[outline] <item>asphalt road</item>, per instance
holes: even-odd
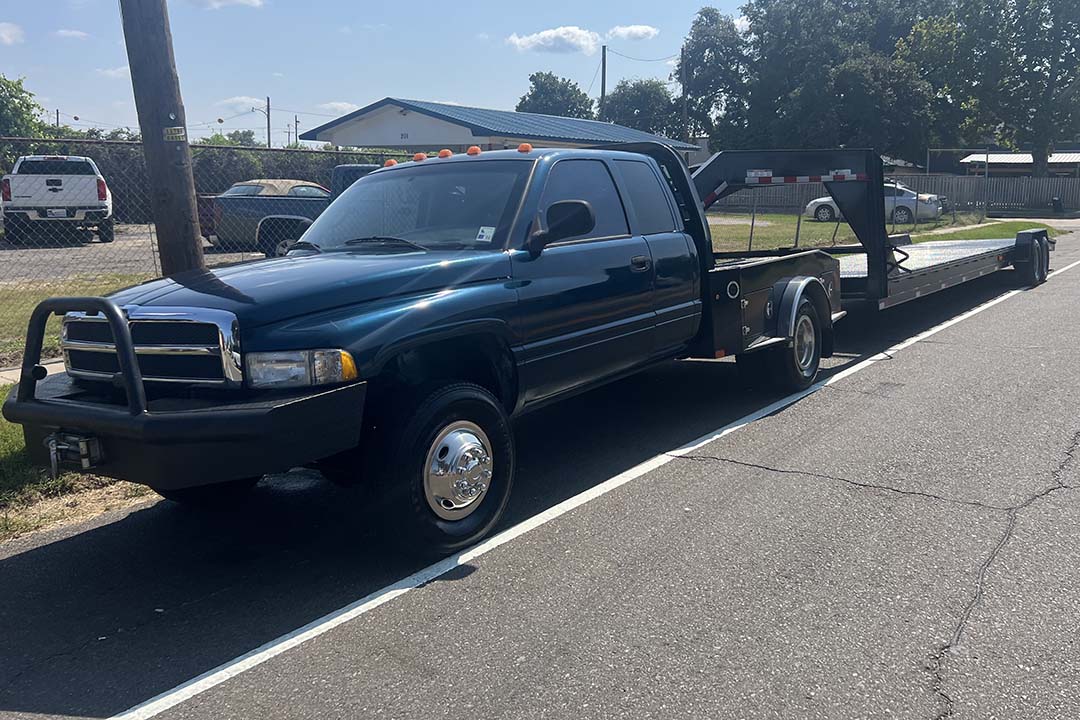
[[[1079,266],[895,352],[787,407],[666,463],[407,593],[161,713],[162,718],[568,717],[1080,718],[1080,553],[1077,448],[1080,443]],[[372,509],[361,491],[341,491],[310,476],[296,475],[260,484],[251,505],[235,516],[203,516],[160,503],[0,546],[0,717],[110,717],[400,579],[421,567],[372,535]],[[524,417],[517,425],[521,469],[507,528],[638,465],[770,404],[777,396],[741,389],[731,362],[672,363]],[[1004,272],[880,314],[856,314],[839,325],[838,352],[826,371],[833,374],[1013,290],[1013,274]],[[1055,268],[1080,259],[1080,233],[1060,238]]]
[[[75,237],[60,237],[37,240],[26,246],[13,246],[0,241],[0,286],[11,284],[25,284],[29,281],[62,279],[66,277],[103,275],[145,275],[149,277],[161,275],[152,226],[121,224],[116,227],[114,243],[104,244],[97,241],[96,236],[89,242],[81,242]],[[205,243],[207,263],[214,265],[264,256],[260,253],[223,253]]]

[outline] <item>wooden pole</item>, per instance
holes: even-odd
[[[267,124],[266,128],[267,140],[267,148],[271,148],[271,106],[270,97],[267,95],[266,102],[266,120]]]
[[[155,225],[162,272],[167,276],[194,269],[205,269],[192,169],[191,154],[186,132],[186,121],[175,63],[166,0],[120,0],[122,23],[150,187],[151,210]]]

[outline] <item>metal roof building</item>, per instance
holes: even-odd
[[[963,158],[960,163],[967,166],[970,172],[981,172],[988,160],[991,174],[1006,175],[1027,175],[1033,170],[1033,156],[1029,153],[1012,153],[991,151],[987,160],[987,153],[972,153]],[[1080,177],[1080,152],[1053,152],[1048,159],[1048,166],[1051,173],[1057,175],[1075,175]]]
[[[449,148],[461,151],[473,144],[486,149],[513,148],[524,141],[540,147],[578,147],[620,142],[661,141],[679,151],[697,151],[697,146],[606,122],[520,112],[487,109],[388,97],[301,134],[300,140],[325,142],[339,146],[417,149]]]

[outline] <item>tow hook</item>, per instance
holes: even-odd
[[[50,477],[55,480],[59,475],[61,465],[77,465],[83,470],[89,470],[100,465],[103,459],[100,441],[95,437],[63,432],[57,432],[49,435],[45,438],[44,443],[49,452],[50,460]]]

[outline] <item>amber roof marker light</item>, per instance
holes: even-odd
[[[474,145],[467,148],[466,154],[470,156],[476,156],[481,154],[481,149],[478,145]]]
[[[420,152],[416,152],[413,157],[413,161],[417,162],[421,162],[427,159],[428,156],[424,153]]]
[[[528,153],[533,150],[533,146],[529,143],[522,143],[517,148],[518,152],[524,153]]]

